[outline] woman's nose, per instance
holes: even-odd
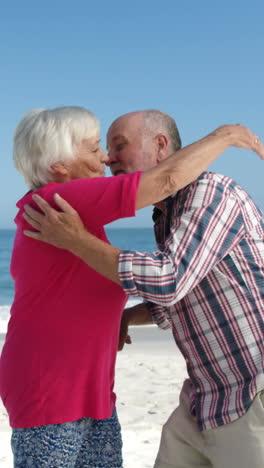
[[[101,160],[101,161],[107,165],[109,164],[109,157],[107,153],[103,150],[101,148],[101,155],[102,153]]]

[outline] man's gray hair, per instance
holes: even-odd
[[[52,109],[33,109],[26,113],[16,128],[14,136],[14,142],[13,155],[15,166],[24,178],[28,186],[32,189],[36,189],[53,181],[53,177],[51,165],[57,162],[66,162],[74,159],[76,155],[76,147],[82,140],[97,136],[100,132],[100,124],[93,113],[81,107],[60,107]]]
[[[175,120],[167,114],[158,110],[146,110],[143,115],[144,123],[144,133],[148,134],[151,133],[156,133],[154,134],[162,133],[166,134],[168,137],[170,145],[170,148],[172,152],[176,151],[180,149],[182,144],[178,129]]]

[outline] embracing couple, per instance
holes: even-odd
[[[14,158],[16,166],[31,190],[18,202],[17,229],[10,269],[15,282],[15,294],[7,335],[0,362],[0,393],[10,418],[15,468],[35,467],[52,468],[122,468],[122,443],[113,390],[116,353],[129,339],[129,324],[157,323],[162,328],[172,328],[174,338],[185,359],[189,378],[183,384],[179,404],[163,428],[155,468],[189,468],[193,467],[234,468],[262,467],[264,459],[264,376],[263,372],[264,294],[264,235],[262,214],[250,197],[240,186],[226,176],[204,171],[230,145],[253,150],[264,160],[264,148],[258,137],[241,125],[224,125],[200,140],[182,149],[180,137],[174,119],[161,111],[149,110],[125,114],[112,123],[107,134],[107,155],[100,147],[100,123],[92,113],[83,108],[66,107],[54,109],[35,109],[25,115],[16,129],[14,140]],[[135,216],[136,210],[154,204],[154,228],[159,251],[147,253],[119,249],[109,244],[103,226],[122,217]],[[123,311],[128,295],[144,297],[144,303]],[[105,164],[109,165],[114,177],[104,178]]]

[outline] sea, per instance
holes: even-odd
[[[14,286],[13,281],[10,275],[10,263],[11,255],[15,233],[15,230],[10,229],[0,230],[0,335],[5,335],[10,314],[10,309],[14,295]],[[156,250],[155,242],[152,228],[106,228],[107,236],[112,245],[122,249],[131,249],[143,252],[148,252]],[[131,297],[128,300],[127,306],[131,306],[140,302],[140,299]]]

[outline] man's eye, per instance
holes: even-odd
[[[116,150],[119,151],[123,148],[124,144],[123,143],[119,143],[121,144],[116,145]]]

